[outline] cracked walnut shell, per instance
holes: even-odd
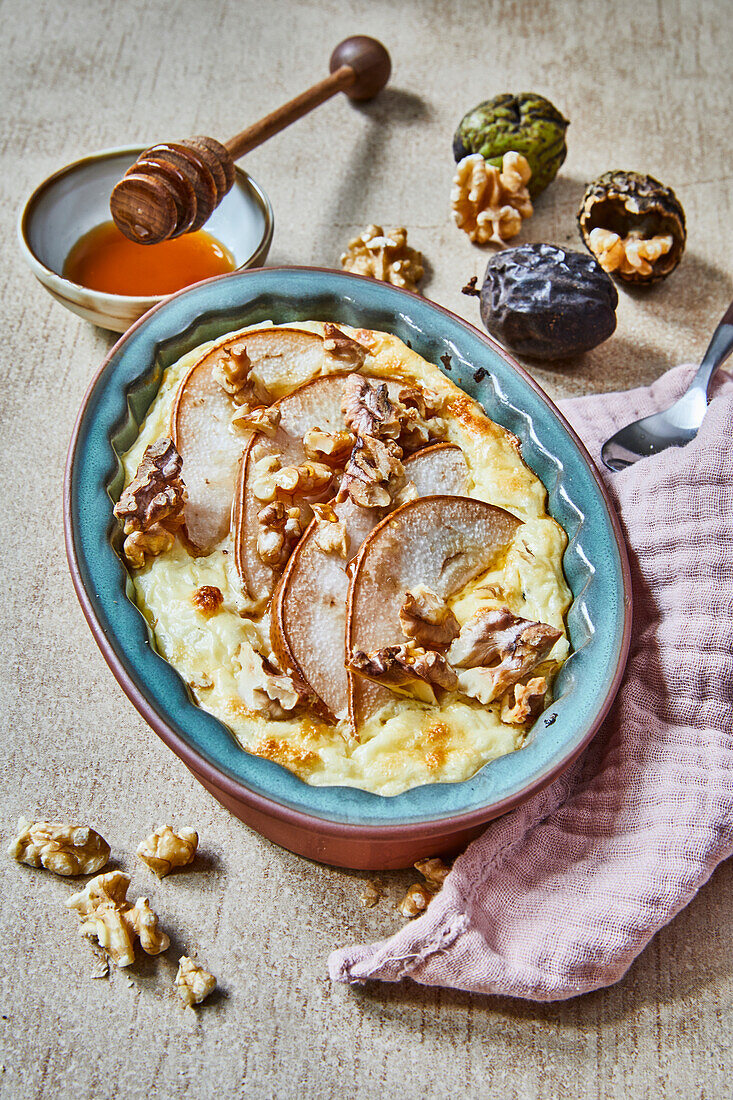
[[[214,976],[203,969],[191,957],[183,956],[179,960],[179,966],[174,982],[178,993],[186,1007],[192,1007],[200,1003],[213,992],[216,986],[216,980]]]
[[[479,153],[466,156],[457,164],[451,192],[452,217],[456,225],[465,232],[473,242],[480,244],[494,243],[502,244],[519,233],[523,219],[531,217],[533,208],[526,185],[531,177],[531,170],[525,157],[515,152],[509,152],[503,155],[501,170],[490,164]]]
[[[71,825],[41,821],[32,823],[22,817],[18,820],[18,835],[6,851],[16,861],[35,867],[43,867],[60,876],[95,874],[107,863],[110,855],[110,846],[102,836],[90,827],[82,825]]]
[[[183,826],[176,833],[169,824],[157,829],[141,842],[137,849],[137,856],[161,879],[176,868],[190,864],[194,860],[198,846],[198,834],[193,828]]]
[[[374,278],[411,291],[417,291],[418,285],[424,274],[424,270],[421,253],[407,245],[407,230],[403,227],[396,227],[386,234],[381,226],[371,224],[359,235],[349,242],[347,250],[341,257],[342,268],[349,271]]]

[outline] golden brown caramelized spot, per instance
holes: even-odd
[[[415,292],[424,274],[424,270],[421,253],[407,245],[407,230],[403,227],[394,228],[386,236],[382,227],[372,224],[362,233],[349,242],[347,250],[341,257],[342,267],[346,270],[371,277]]]
[[[647,276],[652,273],[654,263],[661,257],[670,251],[674,243],[671,235],[659,235],[648,238],[644,238],[641,232],[636,230],[623,237],[609,230],[598,227],[590,231],[588,241],[591,251],[604,271],[610,274],[617,271],[622,275],[637,274]]]
[[[473,154],[465,157],[457,164],[451,192],[452,217],[456,225],[466,233],[472,241],[481,244],[492,242],[502,244],[519,233],[523,219],[529,218],[534,211],[526,185],[531,177],[531,170],[526,158],[515,152],[508,152],[503,155],[501,169],[488,163],[481,154]]]
[[[324,431],[317,427],[308,430],[303,437],[303,443],[307,458],[339,468],[343,467],[355,443],[355,435],[347,430],[335,432]]]
[[[447,648],[460,632],[458,621],[452,611],[438,595],[425,585],[418,585],[412,590],[405,593],[405,599],[399,613],[401,628],[405,637],[422,647],[432,650],[441,650]]]
[[[405,480],[404,466],[400,460],[402,452],[400,448],[389,439],[386,443],[375,437],[367,435],[358,437],[345,468],[339,491],[339,499],[344,499],[346,494],[356,503],[364,507],[387,507],[391,502],[392,496],[404,486]]]
[[[198,834],[193,828],[183,826],[176,833],[169,824],[157,829],[141,842],[137,849],[137,856],[161,879],[178,867],[188,865],[194,860],[198,846]]]
[[[452,644],[446,656],[452,665],[462,670],[458,676],[459,690],[485,704],[499,698],[512,685],[523,679],[545,659],[562,632],[547,624],[534,622],[516,617],[506,608],[496,610],[483,608],[462,627],[459,637]]]
[[[277,570],[283,569],[302,534],[300,511],[299,507],[288,507],[280,501],[273,501],[258,512],[257,554],[266,565]]]
[[[174,982],[178,994],[186,1007],[192,1007],[199,1004],[212,993],[216,986],[216,980],[214,976],[195,963],[193,959],[183,955],[179,960],[179,966]]]
[[[260,405],[251,408],[246,405],[241,405],[234,412],[231,419],[232,424],[239,428],[258,432],[270,438],[274,437],[281,420],[281,412],[277,406],[270,406]]]
[[[58,875],[65,876],[97,873],[108,862],[111,847],[99,833],[85,825],[72,825],[42,821],[32,823],[22,817],[18,820],[18,835],[12,842],[7,850],[8,854],[18,862],[35,867],[42,867]]]
[[[512,686],[502,701],[501,714],[501,721],[507,724],[521,725],[536,717],[542,710],[548,686],[545,677],[538,677],[529,680],[526,685],[519,683]]]
[[[454,690],[458,681],[455,673],[440,653],[405,644],[386,647],[370,654],[357,650],[347,662],[347,669],[393,690],[403,688],[409,689],[425,701],[435,703],[435,689]]]
[[[221,591],[217,586],[203,585],[196,589],[192,596],[192,602],[197,611],[205,617],[209,618],[215,614],[219,610],[223,603],[223,595]]]
[[[427,908],[434,895],[433,892],[428,889],[427,884],[417,883],[410,887],[398,906],[399,911],[403,917],[413,918],[422,914]]]
[[[310,768],[316,764],[320,758],[316,752],[284,739],[264,738],[252,746],[248,746],[248,751],[255,755],[269,759],[284,766],[295,766],[306,769]]]
[[[165,437],[146,448],[135,475],[113,509],[115,516],[123,522],[125,538],[123,551],[130,565],[140,569],[145,563],[146,557],[154,557],[173,546],[175,534],[184,522],[183,510],[187,499],[186,487],[181,477],[182,460],[171,439]]]
[[[130,882],[129,876],[119,871],[113,871],[98,876],[88,882],[83,890],[67,899],[66,905],[75,911],[83,922],[79,930],[80,934],[96,939],[120,967],[131,965],[134,961],[134,944],[136,935],[144,952],[150,955],[156,955],[166,950],[170,943],[169,937],[159,929],[157,916],[151,909],[146,898],[139,898],[134,907],[126,897]]]
[[[401,429],[398,406],[390,399],[386,383],[373,383],[366,379],[357,375],[349,375],[345,382],[342,409],[347,427],[358,436],[373,436],[382,439],[396,439],[400,433]]]
[[[337,360],[340,366],[347,366],[356,371],[362,367],[368,353],[368,349],[330,323],[325,323],[324,328],[324,339],[323,344],[324,352],[333,359]]]
[[[373,879],[366,882],[359,897],[361,904],[366,908],[372,908],[377,905],[383,896],[383,883],[378,879]]]

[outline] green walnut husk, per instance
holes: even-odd
[[[453,152],[456,162],[471,154],[479,153],[490,163],[501,169],[501,159],[506,152],[513,151],[520,153],[528,160],[532,173],[528,187],[531,198],[535,198],[552,182],[565,159],[567,151],[565,135],[569,122],[550,101],[538,94],[527,92],[516,95],[502,94],[480,104],[463,117],[453,138]]]
[[[577,217],[581,237],[591,254],[590,233],[595,228],[603,228],[616,233],[623,238],[634,232],[648,239],[658,235],[671,235],[673,242],[671,250],[653,263],[651,274],[612,272],[618,278],[631,283],[652,283],[664,278],[676,268],[682,257],[686,241],[686,226],[684,210],[673,190],[651,176],[629,171],[615,170],[605,173],[587,186]]]

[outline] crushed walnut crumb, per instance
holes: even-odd
[[[216,980],[214,976],[203,969],[191,958],[187,956],[181,956],[177,973],[174,982],[178,994],[186,1007],[192,1007],[199,1004],[211,994],[216,986]]]

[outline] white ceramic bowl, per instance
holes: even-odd
[[[112,189],[143,150],[143,146],[128,146],[94,153],[67,166],[49,177],[33,191],[21,211],[18,224],[19,242],[25,259],[40,282],[62,305],[92,323],[116,332],[124,332],[136,320],[167,296],[127,296],[100,292],[78,285],[63,277],[62,270],[68,253],[79,238],[100,223],[110,220],[109,200]],[[234,185],[207,222],[206,227],[233,255],[238,270],[263,265],[269,251],[274,225],[272,207],[264,190],[243,170],[237,167]]]

